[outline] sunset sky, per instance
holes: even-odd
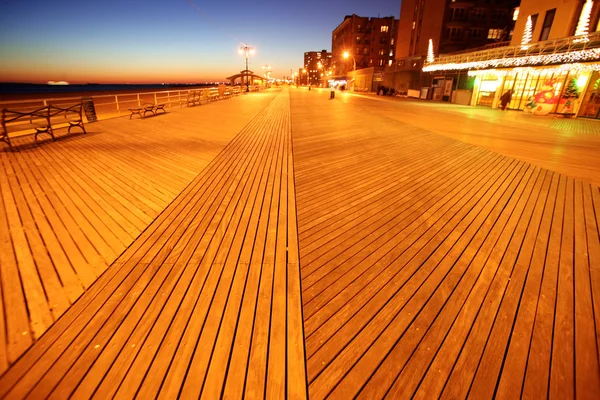
[[[250,58],[250,70],[262,74],[262,65],[270,65],[273,71],[272,76],[281,78],[302,67],[304,51],[331,50],[331,33],[343,20],[345,15],[355,14],[372,17],[399,16],[400,0],[314,0],[292,1],[259,0],[248,2],[233,0],[210,1],[190,0],[4,0],[0,16],[0,81],[41,83],[64,80],[73,83],[182,83],[224,81],[226,77],[237,73],[245,67],[245,58],[237,52],[243,42],[255,47],[255,55]]]

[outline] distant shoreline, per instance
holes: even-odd
[[[210,87],[217,86],[219,83],[207,84],[99,84],[84,84],[62,85],[32,84],[12,83],[0,83],[0,101],[5,101],[58,98],[73,97],[82,97],[124,94],[168,91],[187,90],[195,88]]]

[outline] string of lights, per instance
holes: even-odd
[[[521,67],[511,69],[497,70],[492,70],[488,69],[484,70],[467,71],[469,76],[484,76],[490,74],[500,77],[503,76],[516,76],[514,75],[525,73],[536,76],[546,74],[562,74],[570,72],[577,73],[588,71],[600,71],[600,63],[573,63],[569,64],[565,64],[557,66],[545,68]]]
[[[591,60],[595,61],[600,59],[600,48],[590,49],[560,53],[541,55],[536,55],[478,61],[459,63],[433,64],[428,65],[423,68],[423,72],[431,72],[449,70],[480,69],[491,68],[514,67],[526,66],[545,65],[563,63],[571,63]]]

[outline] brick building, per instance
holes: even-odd
[[[316,51],[304,52],[304,67],[300,76],[304,76],[301,84],[317,86],[321,83],[321,74],[325,73],[329,70],[331,63],[332,53],[323,50],[319,52]],[[303,71],[306,70],[306,73]]]
[[[332,57],[331,72],[333,76],[345,76],[356,67],[357,70],[368,68],[381,69],[390,64],[394,58],[394,49],[398,20],[392,16],[380,18],[361,17],[354,14],[345,17],[343,22],[332,32]],[[349,57],[345,59],[342,54],[349,52]]]
[[[543,115],[550,113],[600,119],[600,2],[588,0],[522,0],[512,39],[508,46],[470,52],[441,55],[423,68],[423,74],[443,82],[443,86],[451,89],[458,76],[462,76],[461,81],[468,84],[469,104],[496,108],[502,95],[510,91],[512,95],[508,108]],[[432,91],[442,91],[442,85],[431,84]]]
[[[397,42],[395,48],[395,63],[386,70],[385,84],[402,92],[408,89],[418,89],[427,83],[422,81],[421,69],[428,52],[429,39],[432,39],[434,54],[438,55],[478,48],[490,48],[509,44],[513,34],[516,17],[515,10],[519,5],[520,0],[458,0],[454,1],[444,0],[403,0],[401,6]]]

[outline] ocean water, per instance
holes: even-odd
[[[37,84],[19,83],[4,83],[0,82],[0,95],[25,95],[38,94],[42,95],[55,94],[81,93],[90,92],[105,92],[109,93],[120,92],[130,92],[161,91],[182,89],[187,89],[193,87],[204,87],[217,86],[219,83],[207,84],[82,84],[60,85]]]

